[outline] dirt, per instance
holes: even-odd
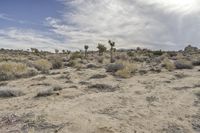
[[[198,85],[200,82],[200,74],[197,68],[190,70],[176,70],[172,72],[148,73],[144,75],[136,75],[128,79],[120,79],[106,72],[105,68],[83,69],[78,71],[72,68],[67,68],[50,72],[57,74],[45,75],[40,75],[30,78],[15,80],[0,84],[10,88],[14,87],[23,92],[26,95],[10,98],[0,98],[0,133],[30,133],[85,133],[196,133],[200,132],[200,107],[199,105],[200,99],[194,94],[200,90],[200,86]],[[51,95],[43,97],[34,98],[38,93],[54,86],[59,86],[63,88],[56,90],[59,95]],[[100,75],[107,75],[100,78],[90,78],[94,75]],[[188,75],[183,78],[177,78],[177,74]]]

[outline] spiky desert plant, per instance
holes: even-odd
[[[111,56],[110,61],[112,64],[114,62],[113,55],[114,48],[115,44],[115,42],[112,42],[110,39],[108,42],[110,45],[111,46],[110,53]]]
[[[40,53],[40,51],[36,48],[31,48],[32,53],[36,54],[37,55],[41,54]]]
[[[66,54],[66,51],[64,50],[61,51],[63,52],[61,53]]]
[[[89,46],[87,45],[84,46],[85,52],[85,58],[87,58],[87,53]]]
[[[99,43],[97,47],[99,52],[99,56],[102,56],[103,54],[107,49],[104,45]]]
[[[55,49],[55,53],[58,54],[59,52],[59,50],[57,49]]]

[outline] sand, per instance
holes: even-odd
[[[8,81],[6,87],[18,89],[26,94],[22,96],[11,98],[0,98],[0,133],[51,133],[137,133],[195,133],[200,132],[200,99],[194,94],[200,90],[200,74],[197,67],[194,69],[190,70],[176,70],[172,72],[150,73],[143,75],[138,74],[128,79],[123,79],[115,77],[108,73],[106,73],[104,68],[88,69],[82,69],[78,71],[72,68],[68,68],[51,71],[52,75],[40,75],[30,78]],[[53,95],[45,97],[40,97],[36,98],[37,93],[43,90],[50,89],[56,86],[60,86],[63,90],[56,91]],[[96,84],[102,84],[109,85],[111,89],[104,88],[104,90],[93,88],[90,87]],[[99,79],[91,79],[89,78],[96,74],[103,74],[107,76]]]

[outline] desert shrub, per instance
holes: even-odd
[[[18,90],[12,89],[5,87],[7,88],[0,88],[0,98],[5,98],[14,97],[18,97],[26,94],[24,94],[24,93]]]
[[[109,72],[118,72],[116,71],[120,70],[124,68],[124,65],[121,63],[111,63],[106,66],[106,71]]]
[[[77,62],[76,60],[70,60],[67,64],[67,66],[72,67],[76,66]]]
[[[191,61],[183,60],[185,59],[182,59],[175,61],[175,65],[176,69],[192,69],[193,67],[193,65]]]
[[[58,69],[62,68],[63,64],[62,62],[62,58],[58,56],[52,56],[50,59],[51,65],[52,63],[52,68],[54,69]]]
[[[70,59],[71,60],[73,60],[78,58],[82,59],[83,57],[81,53],[79,52],[75,52],[71,54]]]
[[[173,62],[166,58],[165,58],[162,63],[163,63],[163,67],[164,67],[169,71],[173,71],[175,68],[175,66]]]
[[[33,62],[33,63],[36,69],[42,72],[43,73],[49,73],[49,71],[52,67],[52,65],[48,60],[42,59],[40,59]]]
[[[86,66],[88,68],[98,68],[100,67],[95,64],[91,63]]]
[[[124,67],[116,72],[115,71],[115,75],[120,77],[123,78],[128,78],[132,76],[137,70],[137,66],[135,64],[127,62],[122,62],[122,63]]]
[[[107,75],[103,74],[96,74],[92,76],[91,75],[90,79],[99,79],[107,77]]]
[[[9,62],[3,62],[1,63],[0,64],[0,81],[13,79],[18,78],[28,77],[33,76],[37,74],[37,71],[35,69],[31,68],[30,68],[26,65],[21,63]]]
[[[179,79],[181,79],[189,76],[183,73],[176,73],[174,76]]]
[[[95,85],[91,85],[87,87],[91,89],[90,90],[92,89],[93,91],[98,92],[112,92],[116,91],[117,88],[110,85],[104,84],[93,84]]]
[[[192,64],[195,66],[200,66],[200,60],[198,59],[196,59],[192,61]]]
[[[50,96],[56,93],[52,90],[54,89],[45,89],[45,90],[38,92],[36,96],[34,97],[45,97]]]
[[[104,58],[102,57],[98,57],[100,58],[97,58],[98,63],[103,63],[104,62]]]
[[[178,52],[177,55],[172,58],[172,59],[177,60],[181,60],[185,59],[184,55],[182,53]]]
[[[59,85],[54,85],[53,87],[53,91],[59,91],[63,89],[63,87]]]
[[[164,54],[164,52],[160,50],[158,51],[152,51],[152,54],[155,56],[160,56]]]

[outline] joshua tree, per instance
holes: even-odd
[[[71,53],[70,49],[69,51],[68,49],[66,53],[69,55]]]
[[[132,61],[135,54],[133,53],[135,52],[129,51],[128,50],[127,55],[131,58],[131,62]]]
[[[97,47],[99,51],[99,56],[103,55],[103,54],[107,49],[104,45],[99,43]]]
[[[90,46],[86,45],[84,46],[85,50],[85,58],[87,58],[87,51],[89,47]]]
[[[59,52],[59,50],[57,49],[55,49],[55,53],[58,54]]]
[[[36,54],[39,54],[39,50],[35,48],[31,48],[31,51]]]
[[[115,42],[113,42],[110,40],[107,42],[109,43],[111,47],[110,52],[111,56],[110,61],[112,64],[114,61],[113,56],[113,52],[115,44]]]
[[[64,50],[61,51],[63,52],[61,53],[66,54],[66,51]]]

